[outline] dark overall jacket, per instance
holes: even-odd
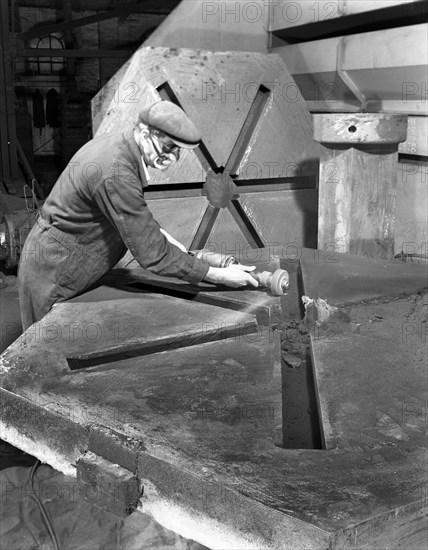
[[[126,134],[104,134],[88,142],[76,153],[56,183],[40,211],[38,219],[27,238],[22,251],[18,273],[18,283],[23,330],[42,318],[56,302],[67,300],[88,288],[113,267],[122,257],[128,249],[141,266],[159,275],[172,276],[194,283],[203,280],[208,270],[208,265],[187,254],[168,242],[153,217],[144,199],[143,189],[147,184],[142,166],[140,153],[131,131]]]

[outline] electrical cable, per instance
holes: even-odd
[[[37,460],[35,464],[32,467],[29,474],[28,483],[30,484],[30,488],[32,492],[32,495],[36,501],[40,509],[42,517],[51,539],[55,550],[60,550],[60,548],[56,534],[52,523],[50,519],[43,503],[40,498],[37,494],[34,487],[34,480],[35,472],[37,468],[40,464],[40,460]]]
[[[32,207],[31,211],[36,211],[39,207],[38,201],[35,192],[35,186],[36,180],[34,179],[33,178],[31,187],[27,184],[26,183],[23,187],[24,194],[24,198],[26,205],[26,209],[29,214],[30,210],[30,209],[28,205],[28,198],[26,193],[26,189],[27,187],[31,190],[32,196]]]

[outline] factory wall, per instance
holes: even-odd
[[[48,99],[49,90],[55,90],[58,95],[60,115],[68,111],[75,121],[80,118],[84,127],[71,150],[75,149],[92,136],[89,101],[108,80],[125,62],[127,58],[80,58],[75,61],[74,91],[70,91],[65,74],[65,60],[58,55],[57,61],[63,61],[52,67],[48,58],[17,57],[15,65],[15,83],[21,107],[20,113],[30,117],[30,121],[25,120],[26,130],[20,139],[24,140],[29,128],[32,133],[33,150],[35,157],[57,155],[70,156],[63,151],[60,135],[60,122],[52,124],[46,118],[51,109]],[[73,29],[73,47],[97,50],[108,49],[125,49],[134,50],[148,34],[162,22],[164,15],[131,14],[122,22],[115,18],[79,27]],[[43,8],[19,7],[19,17],[15,22],[15,32],[25,32],[40,25],[56,22],[61,12],[53,9]],[[94,15],[91,11],[73,12],[73,18],[81,18]],[[51,35],[58,39],[58,47],[64,46],[64,36],[62,31]],[[24,46],[38,48],[39,37],[29,40]],[[39,47],[49,47],[44,43]],[[31,154],[27,147],[27,157]],[[69,102],[70,96],[74,101]]]
[[[283,58],[295,80],[300,92],[296,99],[305,99],[311,113],[358,112],[398,113],[408,114],[408,138],[399,147],[399,161],[397,169],[396,223],[395,228],[395,253],[403,251],[411,254],[428,255],[427,211],[428,207],[428,137],[427,99],[428,61],[426,16],[427,4],[418,0],[384,0],[380,1],[352,0],[320,1],[316,2],[279,0],[271,3],[270,27],[272,50]]]

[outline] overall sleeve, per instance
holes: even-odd
[[[116,162],[108,177],[103,180],[95,191],[94,199],[103,213],[117,229],[126,245],[140,265],[154,273],[165,276],[173,276],[194,283],[201,281],[208,272],[208,264],[189,255],[170,243],[160,231],[160,226],[153,217],[144,198],[141,179],[132,167],[122,162]]]

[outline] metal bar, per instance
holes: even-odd
[[[75,60],[72,58],[67,58],[66,63],[67,87],[75,87],[75,80],[74,76],[75,72]],[[64,19],[67,24],[71,23],[72,19],[72,11],[71,4],[70,0],[64,0],[62,8],[63,14]],[[64,30],[64,43],[67,48],[73,47],[73,37],[72,32],[69,26]]]
[[[209,236],[219,213],[219,208],[215,208],[209,203],[204,214],[201,222],[194,236],[191,244],[189,248],[191,250],[198,250],[203,248],[206,244]]]
[[[47,25],[32,29],[23,33],[20,33],[19,37],[25,40],[27,40],[34,37],[46,35],[79,27],[118,17],[122,15],[134,12],[141,12],[148,15],[167,15],[170,11],[162,10],[154,10],[146,11],[140,3],[132,3],[132,4],[94,15],[72,20]]]
[[[163,351],[166,349],[170,350],[183,348],[208,342],[222,341],[228,338],[237,338],[237,324],[232,324],[229,326],[223,326],[212,329],[208,327],[203,328],[199,331],[179,333],[175,335],[166,335],[148,342],[144,338],[139,341],[133,342],[128,342],[118,345],[112,345],[106,348],[89,352],[84,354],[66,357],[67,364],[71,370],[93,367],[136,357],[139,357]],[[244,334],[252,334],[257,332],[257,324],[254,318],[251,320],[239,323],[239,330]]]
[[[284,40],[291,39],[313,40],[322,35],[344,35],[358,27],[372,27],[368,30],[374,30],[375,25],[379,28],[387,22],[414,20],[418,18],[422,19],[427,10],[426,0],[336,0],[320,0],[315,3],[307,1],[290,2],[286,0],[275,0],[272,4],[272,10],[270,32]]]
[[[265,86],[261,85],[257,91],[245,121],[226,164],[225,170],[230,173],[231,177],[236,177],[238,174],[240,164],[253,134],[254,130],[258,123],[268,100],[270,91]]]
[[[5,57],[3,41],[4,39],[3,32],[0,32],[0,161],[1,159],[0,168],[0,175],[2,179],[6,178],[10,176],[10,166],[8,146],[7,108],[6,103],[6,93],[5,70]],[[0,2],[0,15],[2,12],[2,5]]]
[[[3,58],[3,86],[2,93],[4,93],[4,104],[1,106],[4,107],[6,127],[6,141],[8,165],[8,172],[13,178],[18,178],[20,174],[17,160],[16,141],[15,114],[15,104],[14,83],[12,71],[12,65],[13,61],[10,37],[10,28],[9,7],[8,2],[1,2],[0,12],[1,14],[1,27]]]
[[[134,53],[134,50],[105,50],[101,51],[97,50],[77,49],[59,49],[26,48],[18,50],[18,57],[59,57],[74,58],[91,58],[89,57],[98,58],[127,58]]]
[[[208,171],[210,167],[215,174],[219,171],[219,168],[216,164],[204,142],[202,141],[197,149],[195,149],[195,153],[199,161],[205,170]],[[160,96],[164,100],[168,100],[174,103],[178,106],[183,109],[172,87],[168,81],[166,81],[156,88]]]
[[[236,223],[245,237],[250,247],[254,249],[261,248],[265,247],[265,244],[246,214],[239,200],[232,200],[227,206],[230,212]]]
[[[339,77],[342,81],[344,85],[348,87],[358,100],[360,103],[360,111],[362,112],[366,110],[367,106],[367,100],[364,94],[349,75],[347,71],[344,68],[344,64],[346,41],[346,37],[342,37],[339,42],[337,50],[337,65],[336,70]]]

